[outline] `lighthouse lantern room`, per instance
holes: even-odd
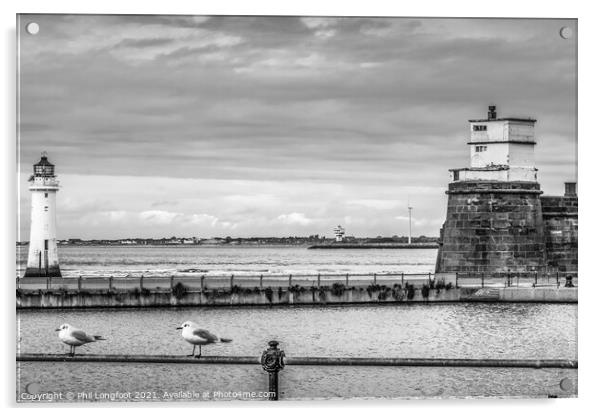
[[[34,172],[29,180],[30,184],[29,189],[31,193],[31,217],[30,230],[29,251],[26,271],[24,277],[61,277],[58,259],[56,232],[56,194],[59,188],[59,184],[54,173],[54,165],[48,161],[47,154],[43,152],[39,162],[33,165]]]

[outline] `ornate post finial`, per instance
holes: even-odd
[[[284,368],[284,361],[285,353],[278,348],[278,342],[274,340],[268,342],[269,348],[264,351],[261,357],[261,364],[264,371],[268,372],[269,378],[269,394],[270,392],[269,400],[278,400],[279,395],[278,380],[278,372]]]
[[[285,355],[284,351],[280,350],[278,347],[279,344],[278,341],[273,340],[268,342],[269,348],[264,351],[261,358],[261,362],[263,369],[267,372],[277,372],[284,368],[284,359]]]

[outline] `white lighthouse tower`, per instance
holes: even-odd
[[[31,220],[30,229],[29,252],[25,277],[61,277],[58,259],[56,232],[56,194],[59,188],[59,184],[54,173],[54,165],[48,161],[45,151],[39,162],[33,165],[35,173],[29,178],[31,195]]]

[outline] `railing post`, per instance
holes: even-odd
[[[517,289],[520,285],[520,272],[518,272],[517,275]]]
[[[556,277],[557,287],[558,289],[560,284],[559,279],[559,271],[557,269]]]
[[[428,284],[430,288],[431,282],[431,272],[428,272]]]
[[[82,287],[82,277],[83,276],[79,275],[78,280],[78,291],[81,291]]]
[[[51,277],[49,276],[47,276],[46,281],[47,290],[50,290],[51,284]]]
[[[230,288],[231,292],[233,290],[234,282],[234,274],[231,274],[230,279]]]
[[[484,288],[484,273],[482,273],[481,276],[481,287]]]
[[[141,291],[144,289],[143,282],[144,276],[145,275],[141,274],[139,282],[139,287]]]
[[[173,290],[174,288],[174,277],[172,274],[170,277],[170,289]]]
[[[535,271],[535,286],[537,286],[538,280],[538,273],[539,272]]]
[[[263,274],[261,274],[260,277],[260,288],[263,288]]]
[[[292,274],[289,274],[289,281],[288,286],[291,287],[292,287]]]
[[[401,286],[403,290],[404,284],[404,272],[402,272],[401,275]]]
[[[317,277],[318,288],[322,287],[321,286],[321,277],[320,272]]]
[[[201,292],[204,292],[205,288],[205,275],[203,275],[205,274],[201,275]]]
[[[112,292],[113,288],[113,276],[110,276],[109,279],[109,292]]]
[[[17,274],[16,281],[16,285],[17,289],[20,289],[20,279],[18,275]]]
[[[373,275],[373,284],[376,285],[377,281],[376,274],[375,272]]]
[[[268,342],[269,348],[264,351],[261,357],[261,364],[264,371],[268,372],[269,380],[268,390],[270,394],[269,400],[275,401],[279,399],[278,382],[278,372],[283,369],[285,365],[284,363],[285,353],[278,348],[278,341],[273,340]]]
[[[346,284],[345,284],[347,288],[349,285],[349,273],[346,273]]]
[[[460,287],[458,285],[458,272],[456,272],[455,275],[455,288],[456,288]]]

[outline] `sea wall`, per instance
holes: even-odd
[[[459,272],[497,272],[504,271],[523,272],[540,269],[545,266],[545,236],[540,197],[541,192],[538,182],[506,182],[460,181],[450,183],[448,190],[448,202],[446,220],[441,231],[441,238],[436,267],[436,273]]]
[[[541,196],[541,201],[542,211],[545,228],[545,238],[547,259],[546,260],[548,266],[561,271],[578,271],[578,199],[576,195],[566,195],[564,196]]]
[[[132,307],[199,306],[219,307],[224,306],[316,305],[341,304],[388,304],[438,302],[485,302],[489,301],[530,302],[577,302],[577,288],[452,288],[429,289],[417,288],[412,290],[398,285],[391,287],[375,285],[369,288],[336,288],[328,287],[300,290],[292,288],[288,290],[253,289],[243,290],[234,293],[226,290],[196,291],[175,294],[171,291],[161,290],[104,291],[48,290],[17,290],[17,308],[23,309],[34,308],[109,308]]]

